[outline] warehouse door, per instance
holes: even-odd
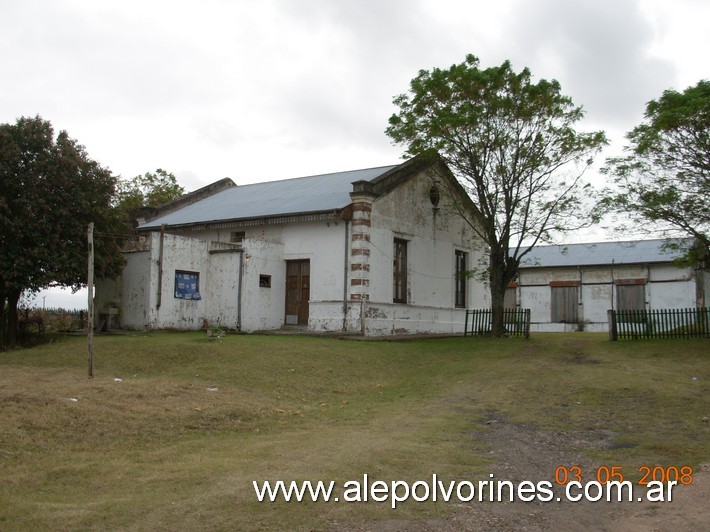
[[[310,290],[310,260],[289,260],[286,265],[287,270],[286,281],[286,325],[308,325]]]

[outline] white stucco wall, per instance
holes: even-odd
[[[698,293],[696,273],[688,268],[681,269],[671,264],[660,264],[653,266],[650,270],[646,293],[648,308],[655,309],[669,309],[692,308],[696,306]]]
[[[317,303],[323,301],[342,301],[343,295],[345,260],[345,247],[350,235],[346,233],[346,224],[343,220],[336,222],[315,222],[289,225],[283,228],[282,238],[284,243],[283,252],[283,260],[309,259],[311,280],[310,287],[310,302]]]
[[[541,332],[572,331],[580,329],[578,324],[552,323],[551,318],[551,292],[550,283],[554,281],[581,281],[579,288],[579,318],[585,331],[607,331],[608,322],[607,311],[616,307],[616,289],[615,281],[626,279],[646,279],[645,289],[646,305],[647,309],[668,309],[691,308],[696,306],[696,274],[689,269],[676,267],[672,264],[662,263],[645,265],[626,265],[586,267],[578,268],[530,268],[520,271],[517,303],[520,308],[529,308],[531,312],[531,330]]]
[[[123,255],[126,261],[121,280],[122,291],[121,291],[119,323],[122,327],[133,329],[143,328],[150,320],[149,315],[155,296],[150,290],[150,279],[153,271],[158,265],[150,262],[150,251],[139,251]]]
[[[407,240],[408,286],[408,304],[415,306],[438,308],[453,308],[455,289],[455,249],[467,252],[468,268],[473,268],[482,258],[483,246],[463,219],[449,211],[447,204],[448,194],[442,191],[442,198],[438,209],[434,208],[428,197],[433,180],[422,174],[400,185],[391,193],[376,200],[372,208],[370,295],[370,302],[392,303],[393,295],[392,270],[395,237]],[[474,279],[468,279],[466,306],[470,308],[482,306],[486,300],[485,286]],[[441,189],[446,185],[439,183]]]
[[[283,260],[283,244],[278,241],[270,241],[247,238],[244,242],[244,271],[242,285],[242,299],[243,305],[241,330],[246,332],[277,329],[283,325],[285,304],[285,264]],[[270,276],[271,286],[267,287],[260,286],[260,275]]]
[[[192,330],[200,328],[205,318],[209,291],[207,285],[206,273],[207,269],[207,242],[194,239],[188,239],[166,234],[163,243],[162,288],[160,298],[160,305],[154,309],[152,328],[171,328],[181,330]],[[175,298],[175,274],[177,270],[199,273],[199,287],[201,296],[201,300],[187,300]],[[153,286],[157,286],[158,275],[156,271],[153,276]],[[154,245],[153,256],[157,259],[158,253]]]
[[[351,268],[354,224],[343,220],[322,220],[232,224],[208,229],[184,230],[179,234],[166,233],[163,238],[161,294],[158,298],[160,234],[156,232],[147,236],[147,250],[126,254],[127,264],[120,282],[102,287],[106,304],[112,301],[121,308],[121,325],[128,328],[151,328],[198,329],[205,323],[233,328],[239,326],[246,332],[281,328],[285,322],[286,266],[288,260],[310,260],[309,331],[343,331],[376,335],[429,333],[463,334],[465,309],[454,309],[455,285],[455,251],[467,252],[467,268],[473,268],[481,260],[483,247],[463,220],[448,212],[445,192],[438,210],[428,200],[432,181],[424,174],[411,178],[374,202],[371,212],[368,298],[365,302],[354,301]],[[393,304],[393,253],[394,237],[408,240],[408,304]],[[185,300],[174,297],[175,274],[177,270],[198,273],[201,300]],[[466,308],[485,307],[488,299],[485,285],[474,279],[468,279]],[[244,232],[244,239],[239,253],[229,241],[233,232]],[[269,288],[259,282],[263,275],[270,280]]]
[[[348,226],[344,220],[333,221],[309,221],[272,224],[235,226],[228,228],[186,232],[185,235],[195,238],[228,242],[233,231],[242,231],[246,234],[242,246],[244,250],[244,265],[242,285],[242,301],[243,305],[241,330],[247,332],[278,329],[285,325],[286,263],[290,260],[310,260],[310,278],[309,325],[312,330],[340,330],[342,325],[332,328],[333,321],[342,323],[342,305],[345,281],[345,254],[349,239]],[[261,275],[269,275],[271,280],[271,288],[261,287],[259,281]],[[332,315],[334,302],[341,308]]]
[[[210,326],[217,326],[232,329],[238,328],[238,315],[240,294],[239,279],[239,271],[241,259],[240,253],[231,251],[218,253],[209,253],[205,270],[203,286],[204,312],[204,318]]]
[[[124,254],[125,265],[121,275],[116,279],[111,280],[105,279],[97,280],[94,303],[95,313],[95,323],[99,327],[101,316],[109,309],[118,310],[116,326],[129,329],[142,329],[147,327],[150,322],[150,310],[153,303],[151,296],[151,271],[155,265],[151,261],[151,253],[150,249],[151,239],[149,238],[139,249]]]
[[[126,264],[119,280],[97,282],[96,298],[97,314],[104,308],[110,306],[119,308],[119,326],[128,329],[144,329],[163,328],[183,330],[195,330],[206,324],[233,328],[237,326],[238,303],[239,299],[238,286],[240,255],[232,246],[197,239],[165,234],[162,241],[162,280],[159,291],[161,235],[157,232],[147,235],[143,250],[124,253]],[[198,273],[201,299],[197,300],[178,299],[175,294],[175,271],[185,271]]]
[[[364,301],[349,301],[344,306],[342,302],[321,302],[311,306],[311,318],[308,329],[317,332],[326,331],[337,332],[341,331],[352,334],[363,334],[367,336],[382,336],[424,334],[437,334],[456,335],[463,334],[465,321],[465,309],[432,307]]]
[[[363,308],[365,315],[365,335],[370,336],[380,336],[410,334],[462,334],[464,330],[465,309],[434,307],[415,305],[408,306],[390,303],[374,303],[368,302]]]

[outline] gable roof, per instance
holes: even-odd
[[[197,200],[176,210],[158,216],[139,225],[138,230],[157,229],[163,225],[172,226],[183,226],[233,220],[274,217],[300,214],[330,212],[345,208],[351,203],[350,193],[353,189],[352,183],[359,181],[371,182],[397,168],[398,165],[380,167],[297,178],[230,187]]]
[[[662,239],[649,240],[606,242],[560,245],[538,246],[522,259],[520,268],[560,267],[620,264],[637,264],[670,262],[683,256],[683,251],[676,249],[666,249],[667,239]],[[690,240],[673,240],[674,243],[690,246]]]

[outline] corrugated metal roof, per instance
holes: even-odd
[[[677,250],[664,249],[665,239],[607,242],[560,245],[538,246],[521,260],[521,268],[548,267],[581,266],[616,264],[637,264],[661,262],[670,262],[679,257],[683,254]],[[677,241],[688,244],[687,240]]]
[[[359,180],[371,181],[397,166],[381,167],[252,184],[232,187],[167,214],[140,225],[139,229],[157,228],[163,225],[187,225],[231,220],[255,218],[328,211],[343,208],[352,203],[349,194],[352,190],[352,183]]]

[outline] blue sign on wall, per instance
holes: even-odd
[[[175,278],[175,298],[190,300],[200,300],[201,298],[199,290],[199,273],[193,272],[176,271]]]

